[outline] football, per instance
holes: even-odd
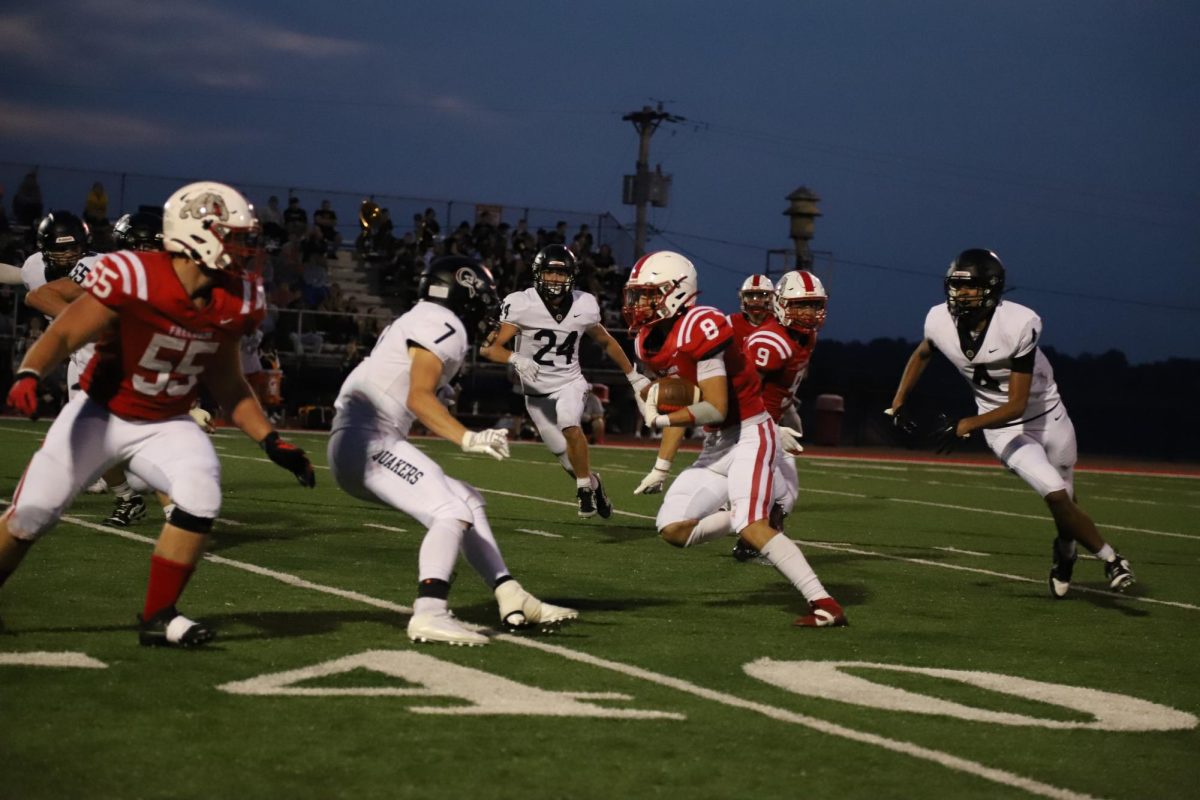
[[[660,412],[665,414],[691,405],[700,401],[700,390],[696,384],[676,376],[669,376],[654,382],[657,389],[657,407]]]

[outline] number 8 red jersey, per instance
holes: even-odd
[[[645,365],[660,375],[676,374],[692,382],[698,382],[697,362],[722,354],[730,388],[730,406],[721,427],[730,426],[764,411],[759,374],[750,363],[727,317],[720,311],[711,307],[697,306],[678,317],[663,337],[660,332],[666,324],[642,328],[635,340],[635,354]]]
[[[208,304],[198,309],[173,270],[170,253],[123,251],[106,255],[92,267],[83,286],[94,298],[119,314],[115,328],[103,336],[81,379],[81,386],[90,398],[124,419],[159,420],[186,414],[197,397],[200,377],[224,342],[235,346],[242,335],[253,331],[265,316],[265,295],[260,282],[226,272],[217,272]]]

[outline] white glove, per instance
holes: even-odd
[[[489,455],[497,460],[502,460],[509,456],[509,448],[507,440],[508,430],[504,429],[487,429],[478,432],[470,431],[465,431],[461,444],[462,451],[468,453],[481,453]]]
[[[780,427],[781,442],[784,452],[790,455],[798,455],[803,452],[803,448],[799,441],[802,435],[801,431],[788,427]]]
[[[210,434],[214,433],[215,429],[211,422],[211,414],[202,408],[198,406],[193,408],[188,412],[191,417],[196,423],[205,433]]]
[[[660,413],[657,407],[658,384],[652,384],[643,403],[639,405],[639,409],[642,413],[646,426],[652,430],[656,430],[670,426],[668,416]]]
[[[646,475],[635,489],[633,494],[640,495],[656,494],[663,491],[665,481],[668,477],[672,462],[660,458],[650,473]]]
[[[522,380],[526,382],[531,382],[536,380],[540,370],[540,366],[530,357],[514,353],[510,358],[509,362],[513,367],[515,371]]]
[[[645,376],[639,373],[635,369],[625,375],[631,386],[634,392],[636,397],[640,398],[642,391],[651,385],[651,381]]]

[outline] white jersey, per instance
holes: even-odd
[[[46,272],[46,264],[42,252],[36,252],[27,258],[21,268],[21,276],[24,284],[29,291],[39,288],[47,283]],[[65,277],[69,277],[76,283],[82,285],[92,265],[101,258],[101,254],[89,253],[80,258]]]
[[[1007,425],[1019,425],[1042,415],[1061,404],[1051,365],[1037,346],[1043,323],[1033,310],[1011,301],[1001,301],[980,338],[962,337],[945,303],[933,307],[926,316],[924,336],[938,350],[945,355],[970,384],[981,415],[998,407],[1008,400],[1009,381],[1014,361],[1032,361],[1032,380],[1027,408],[1022,418]]]
[[[502,303],[501,320],[520,329],[513,347],[515,352],[530,358],[540,366],[538,378],[531,382],[523,382],[522,389],[526,395],[547,395],[573,382],[583,380],[578,357],[582,335],[602,319],[595,296],[587,292],[573,290],[563,304],[552,311],[533,287],[522,291],[509,294]]]
[[[28,291],[34,291],[47,283],[46,272],[46,264],[42,252],[36,252],[27,258],[21,268],[22,280]],[[73,392],[78,390],[78,379],[95,353],[95,344],[88,342],[71,354],[70,358],[74,373],[68,375],[68,389]],[[93,264],[100,260],[102,254],[90,253],[80,258],[65,277],[69,277],[77,284],[82,285]]]
[[[443,369],[438,388],[447,385],[460,369],[468,352],[468,342],[465,328],[457,316],[447,308],[427,301],[420,301],[410,310],[393,321],[380,336],[370,354],[346,378],[335,402],[336,415],[333,424],[334,431],[346,428],[369,428],[406,437],[415,418],[406,405],[410,382],[411,361],[408,352],[410,346],[417,345],[431,352],[443,362]]]

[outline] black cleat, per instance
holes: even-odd
[[[1056,599],[1062,599],[1067,595],[1072,577],[1077,556],[1073,551],[1068,557],[1061,554],[1059,548],[1057,538],[1052,546],[1052,565],[1049,576],[1048,583],[1051,595]]]
[[[600,517],[606,519],[610,518],[613,512],[613,506],[605,492],[599,474],[596,475],[597,485],[593,491],[595,500],[596,507]]]
[[[594,491],[590,488],[581,487],[577,489],[578,509],[578,515],[581,517],[593,517],[597,512]]]
[[[1105,573],[1109,583],[1109,588],[1114,591],[1123,592],[1135,583],[1135,578],[1128,561],[1121,554],[1116,554],[1114,560],[1105,564]]]
[[[146,646],[160,646],[186,648],[196,647],[205,644],[215,638],[215,631],[182,615],[173,607],[169,607],[159,612],[149,620],[143,620],[139,614],[139,644]]]
[[[739,536],[732,551],[732,556],[739,562],[744,563],[760,557],[761,553]]]
[[[126,500],[118,498],[110,515],[105,519],[103,524],[115,527],[127,527],[146,515],[146,504],[140,495],[135,494]]]

